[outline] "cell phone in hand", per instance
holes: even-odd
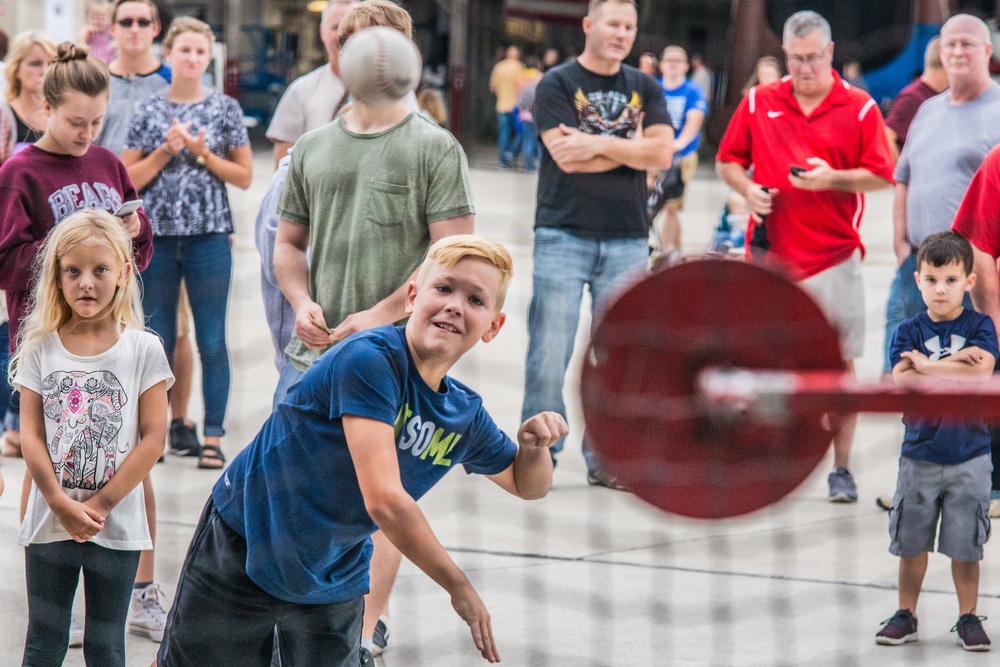
[[[800,176],[809,170],[805,167],[797,166],[790,166],[790,173],[794,176]]]
[[[143,204],[143,199],[137,199],[124,202],[113,214],[114,216],[122,218],[126,217],[137,211]]]

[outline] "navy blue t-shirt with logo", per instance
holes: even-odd
[[[990,317],[966,308],[955,320],[935,322],[924,312],[900,324],[895,331],[890,348],[890,358],[894,367],[902,360],[902,352],[916,350],[933,360],[945,358],[967,347],[976,347],[994,356],[998,357],[998,342],[996,330]],[[902,449],[903,456],[933,463],[955,465],[990,453],[991,440],[989,431],[983,420],[942,420],[921,418],[916,415],[904,413],[903,422],[906,427]]]
[[[476,392],[446,376],[438,392],[428,386],[418,373],[408,349],[404,328],[388,325],[355,334],[324,354],[309,368],[264,425],[254,441],[235,458],[213,490],[212,497],[223,520],[247,540],[247,573],[258,586],[277,598],[297,603],[320,604],[349,600],[369,591],[370,535],[378,529],[366,510],[342,426],[343,415],[369,418],[394,426],[402,486],[417,500],[457,464],[462,464],[468,473],[498,474],[512,465],[518,447],[492,421]]]
[[[605,76],[590,72],[575,60],[550,69],[538,83],[533,111],[538,134],[563,125],[590,134],[597,134],[629,139],[635,135],[641,120],[643,129],[653,125],[672,126],[663,93],[655,79],[625,64],[615,75]],[[571,174],[562,171],[543,144],[538,186],[535,227],[557,228],[587,239],[643,238],[648,234],[646,172],[622,166],[603,173]]]

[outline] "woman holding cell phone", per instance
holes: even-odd
[[[163,43],[165,60],[172,66],[172,83],[166,94],[151,97],[137,107],[121,158],[142,195],[153,226],[155,252],[153,261],[142,274],[144,287],[143,306],[151,328],[160,335],[171,363],[176,339],[176,316],[181,278],[187,286],[202,367],[202,385],[205,409],[204,444],[198,466],[219,470],[226,463],[220,447],[230,387],[230,369],[225,326],[232,267],[231,235],[235,228],[226,190],[226,182],[246,189],[251,183],[252,154],[241,108],[234,99],[203,87],[202,78],[210,62],[214,37],[208,25],[190,17],[180,17],[171,24]]]
[[[34,143],[23,148],[0,167],[0,262],[6,269],[0,273],[0,289],[5,290],[10,319],[11,350],[15,346],[20,324],[27,312],[31,265],[44,239],[55,224],[78,210],[97,207],[114,214],[125,201],[138,199],[138,193],[123,164],[113,152],[92,144],[100,129],[109,98],[109,76],[104,63],[88,57],[86,48],[65,42],[58,46],[56,58],[45,76],[42,92],[47,125],[43,135]],[[145,213],[141,208],[120,219],[133,241],[137,267],[145,268],[152,253],[152,231]]]

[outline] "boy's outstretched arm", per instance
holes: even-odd
[[[546,496],[551,486],[553,469],[549,447],[568,434],[568,427],[563,417],[556,412],[542,412],[526,420],[519,429],[517,436],[519,446],[514,462],[503,472],[488,476],[492,481],[513,495],[526,500],[534,500]]]
[[[395,449],[393,425],[366,418],[344,415],[342,420],[345,434],[366,508],[373,520],[388,538],[403,554],[449,593],[454,609],[469,626],[476,646],[486,660],[491,663],[500,661],[493,638],[490,617],[488,611],[466,576],[453,561],[438,541],[417,503],[406,491],[402,485]]]

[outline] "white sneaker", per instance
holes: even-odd
[[[75,616],[71,616],[71,620],[69,634],[68,647],[73,648],[79,648],[83,646],[84,632],[84,628],[78,621]]]
[[[155,642],[161,642],[163,638],[167,615],[166,609],[162,606],[161,601],[164,595],[157,583],[153,582],[144,588],[133,590],[132,595],[127,626],[130,633],[146,637]]]
[[[988,514],[990,518],[1000,518],[1000,499],[992,499],[990,505]]]

